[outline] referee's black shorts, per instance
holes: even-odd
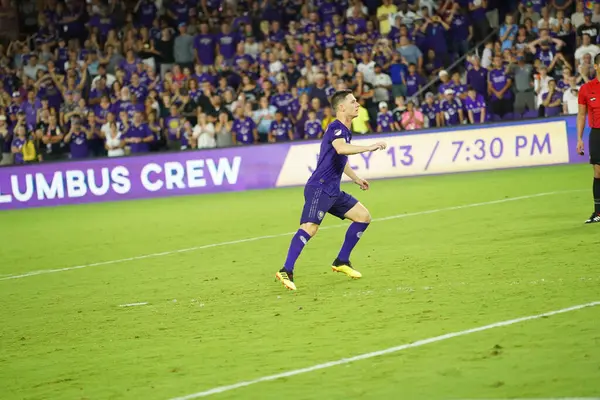
[[[589,146],[590,164],[596,165],[600,165],[600,128],[592,128],[589,135]]]

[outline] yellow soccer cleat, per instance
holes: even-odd
[[[296,287],[293,281],[293,274],[292,272],[288,272],[283,269],[276,273],[276,279],[280,281],[287,289],[294,291],[296,290]]]
[[[333,262],[332,269],[335,272],[340,272],[354,279],[358,279],[362,277],[362,274],[358,271],[354,269],[349,261],[347,262],[343,262],[338,259],[337,259]]]

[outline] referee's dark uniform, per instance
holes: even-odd
[[[591,217],[584,223],[600,223],[600,80],[594,79],[583,85],[580,89],[578,97],[579,110],[578,117],[578,140],[582,139],[585,118],[583,112],[587,113],[588,123],[591,128],[589,135],[589,141],[588,148],[590,164],[594,165],[594,180],[593,184],[594,210]],[[599,60],[594,59],[594,66],[596,69]]]

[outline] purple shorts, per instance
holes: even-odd
[[[358,203],[358,200],[352,196],[342,191],[334,197],[324,192],[322,187],[317,186],[307,185],[304,191],[305,202],[302,213],[300,224],[307,223],[314,223],[320,225],[326,213],[331,214],[341,219],[345,219],[344,215]]]

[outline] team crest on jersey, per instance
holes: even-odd
[[[319,220],[322,220],[324,217],[324,212],[322,211],[318,211],[318,215],[317,215]]]
[[[595,101],[596,99],[597,98],[594,97],[590,98],[590,101]]]
[[[343,130],[339,129],[335,131],[334,134],[336,136],[340,136],[342,133],[342,131]]]

